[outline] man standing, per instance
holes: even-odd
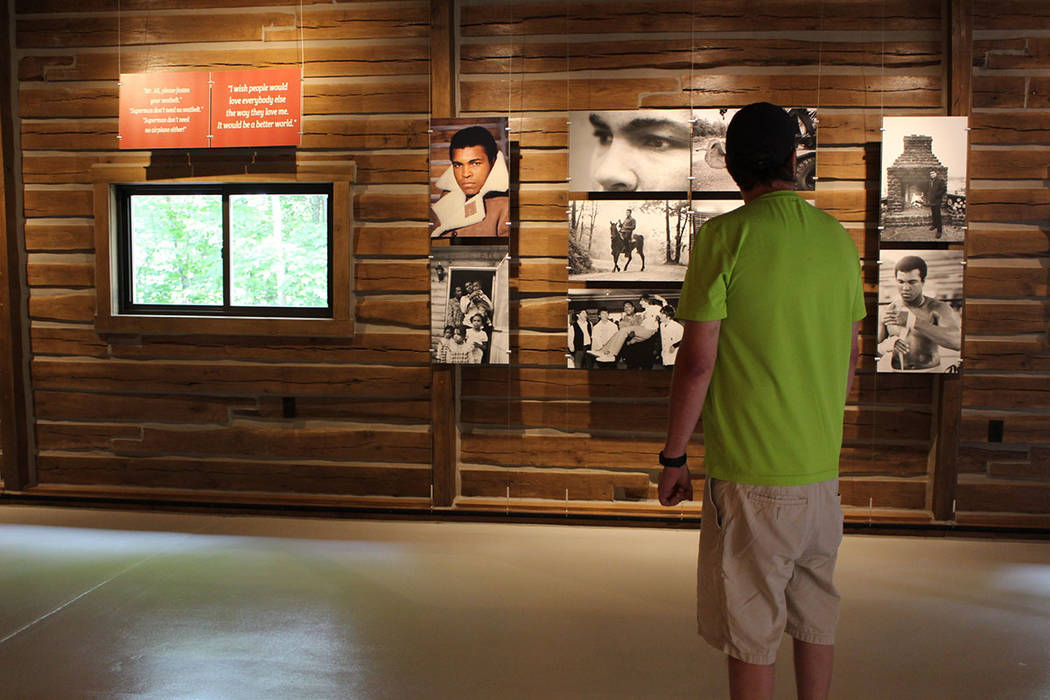
[[[742,192],[745,206],[705,222],[694,245],[677,315],[686,325],[673,373],[667,438],[659,460],[664,467],[658,489],[661,504],[673,505],[693,495],[685,448],[703,412],[706,473],[699,574],[698,629],[707,642],[728,655],[732,698],[772,698],[775,655],[784,631],[793,637],[797,689],[799,698],[827,698],[840,600],[831,579],[843,528],[837,481],[844,406],[856,364],[858,323],[865,313],[857,249],[840,223],[793,192],[796,124],[784,110],[769,103],[755,103],[738,111],[727,130],[727,168]]]
[[[935,238],[941,238],[943,233],[942,210],[943,201],[947,193],[947,189],[945,180],[941,179],[935,170],[929,171],[930,181],[928,188],[925,194],[925,198],[927,205],[931,208],[932,222],[929,230],[936,230]]]
[[[928,270],[927,263],[923,258],[913,255],[908,255],[901,258],[895,266],[895,275],[901,301],[892,300],[880,316],[877,341],[881,352],[891,354],[891,368],[898,370],[918,370],[939,368],[941,361],[939,347],[958,351],[961,346],[961,326],[957,315],[949,304],[923,294]],[[884,343],[892,337],[893,343]]]

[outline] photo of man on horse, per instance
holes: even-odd
[[[632,210],[628,208],[625,216],[621,221],[611,222],[611,238],[610,245],[612,252],[614,271],[620,271],[621,269],[618,262],[620,255],[624,255],[626,260],[622,269],[626,271],[633,258],[633,252],[637,252],[641,260],[641,271],[645,271],[644,235],[634,233],[638,224],[632,215]]]

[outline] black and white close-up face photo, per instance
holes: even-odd
[[[682,191],[689,189],[691,138],[690,110],[642,110],[579,111],[571,113],[570,138],[570,190],[578,191],[633,192]]]

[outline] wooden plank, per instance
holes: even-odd
[[[1032,228],[1022,229],[987,229],[980,227],[970,227],[966,234],[966,254],[968,259],[986,255],[1009,256],[1034,255],[1045,255],[1050,253],[1050,227],[1043,229]]]
[[[776,0],[753,5],[725,0],[618,0],[599,2],[589,0],[565,4],[561,2],[470,5],[462,9],[461,30],[465,36],[511,36],[541,34],[597,34],[620,33],[629,30],[636,33],[679,32],[693,28],[703,31],[738,31],[743,27],[774,27],[782,31],[835,30],[853,30],[862,27],[917,31],[940,29],[940,4],[931,0],[908,2],[893,0],[872,4],[833,0],[827,2]]]
[[[688,72],[676,77],[571,79],[567,80],[531,79],[508,81],[504,78],[461,81],[461,106],[464,111],[501,111],[512,105],[517,110],[538,110],[629,109],[639,107],[716,107],[745,104],[762,98],[783,104],[815,104],[819,98],[821,105],[827,107],[934,107],[940,104],[941,85],[939,77],[924,75],[875,74],[869,75],[815,75],[811,74],[743,75],[700,74],[691,76]]]
[[[405,226],[386,224],[362,224],[354,228],[354,254],[360,258],[367,256],[388,257],[399,256],[422,257],[429,254],[430,246],[430,239],[428,227],[423,225]]]
[[[944,6],[947,14],[946,20],[944,50],[949,58],[944,61],[947,85],[946,94],[949,108],[948,115],[963,116],[971,114],[973,71],[973,43],[974,23],[971,3],[950,2]]]
[[[350,399],[342,397],[328,397],[307,396],[295,397],[294,410],[296,420],[349,420],[363,422],[390,423],[400,423],[416,425],[428,425],[430,416],[429,401],[425,398],[397,399],[393,398],[371,399]],[[284,417],[284,397],[264,397],[257,398],[257,407],[250,410],[237,410],[235,415],[275,419]]]
[[[360,77],[378,75],[418,75],[426,72],[428,59],[426,42],[397,40],[378,45],[374,43],[358,44],[347,42],[337,46],[312,45],[302,54],[298,46],[254,46],[250,49],[211,49],[196,45],[191,48],[174,45],[153,45],[142,47],[122,47],[122,51],[63,51],[53,54],[35,54],[22,56],[18,64],[19,80],[56,82],[69,81],[110,80],[118,73],[118,57],[120,70],[126,73],[148,72],[153,70],[204,71],[221,66],[223,70],[244,70],[301,66],[305,77]]]
[[[101,338],[91,325],[64,325],[37,321],[31,328],[32,349],[35,355],[77,355],[91,357],[114,357],[130,359],[147,359],[240,360],[270,362],[320,362],[425,364],[429,362],[429,339],[425,334],[410,332],[402,333],[360,332],[348,339],[326,338],[283,340],[271,337],[256,338],[239,336],[142,336]]]
[[[55,149],[71,151],[82,150],[116,150],[118,146],[118,121],[115,117],[111,119],[50,119],[39,121],[22,121],[22,149]]]
[[[1011,188],[1013,189],[972,189],[968,196],[968,216],[971,221],[991,221],[1040,224],[1045,225],[1050,222],[1050,190],[1044,188],[1034,189]]]
[[[568,245],[568,229],[567,224],[561,225],[531,224],[520,228],[516,239],[518,255],[523,256],[558,257],[567,257]]]
[[[426,196],[421,194],[399,194],[369,191],[365,190],[355,197],[355,220],[362,221],[388,221],[429,220],[429,206]]]
[[[116,6],[108,0],[80,0],[73,6],[66,0],[15,0],[16,14],[79,13],[112,13]],[[213,9],[216,4],[215,0],[122,0],[120,7],[123,12],[191,9]],[[297,0],[268,0],[267,4],[273,6],[287,6],[325,4],[331,0]],[[259,5],[258,0],[223,0],[222,7],[254,7]]]
[[[988,442],[989,430],[989,422],[994,420],[1001,421],[1003,425],[1003,445],[1015,449],[1034,444],[1050,444],[1050,435],[1047,430],[1050,425],[1050,417],[1044,414],[1034,413],[1025,413],[1008,403],[1000,404],[987,404],[971,403],[973,396],[970,391],[964,389],[964,399],[967,405],[987,406],[992,405],[994,409],[984,408],[963,408],[961,428],[962,439],[970,443],[985,445],[1000,444]]]
[[[1000,338],[985,338],[978,336],[969,336],[964,339],[964,355],[967,367],[974,371],[998,370],[1003,371],[1030,371],[1045,372],[1050,371],[1050,348],[1048,348],[1045,334]]]
[[[37,419],[34,427],[37,449],[42,451],[53,450],[87,451],[102,450],[109,450],[112,440],[120,438],[137,439],[141,434],[141,428],[136,425],[97,422],[89,423],[59,423]]]
[[[962,382],[959,376],[944,375],[936,378],[934,405],[935,412],[935,434],[933,450],[932,510],[935,518],[943,521],[953,519],[955,509],[956,485],[958,474],[958,460],[962,397]]]
[[[251,424],[239,423],[226,427],[188,427],[166,428],[145,425],[140,439],[115,437],[111,441],[111,449],[118,454],[132,456],[209,457],[242,457],[264,459],[345,461],[352,460],[366,460],[370,462],[429,463],[431,458],[431,436],[427,429],[393,429],[361,424],[340,424],[321,427],[289,426],[260,422]]]
[[[528,150],[522,150],[518,161],[519,169],[519,182],[542,183],[565,183],[568,178],[568,151]]]
[[[568,285],[568,271],[564,260],[555,262],[528,260],[523,260],[512,265],[512,287],[516,282],[517,288],[520,292],[553,293],[565,293]]]
[[[1050,144],[1050,112],[1025,112],[982,112],[974,114],[970,117],[970,138],[972,144]]]
[[[1030,482],[1005,482],[975,479],[971,477],[963,477],[957,488],[957,508],[961,511],[983,511],[1022,514],[1050,514],[1050,483]]]
[[[666,430],[668,405],[666,400],[642,401],[637,399],[621,401],[537,400],[508,399],[464,399],[461,408],[461,421],[465,424],[511,428],[546,428],[584,432],[592,431],[637,433],[642,432],[661,433]],[[931,416],[928,411],[908,410],[877,411],[848,407],[845,416],[845,437],[849,439],[911,440],[926,441],[931,434]]]
[[[367,116],[351,116],[341,118],[305,116],[303,120],[303,133],[301,149],[402,149],[426,147],[429,142],[427,118],[413,117],[388,117],[381,115]]]
[[[648,499],[651,484],[648,474],[644,473],[584,472],[568,470],[522,470],[463,468],[462,473],[462,488],[464,497],[502,497],[509,493],[511,498],[532,498],[566,500],[595,500],[614,501],[618,490],[622,490],[628,500]]]
[[[996,30],[1000,29],[1011,30],[1023,29],[1027,30],[1050,29],[1050,8],[1041,0],[976,0],[973,4],[973,17],[976,26],[983,30]]]
[[[523,43],[511,39],[462,44],[460,54],[461,73],[466,75],[491,73],[504,74],[621,69],[641,69],[706,70],[744,66],[772,67],[821,66],[856,66],[900,69],[939,66],[941,62],[941,45],[935,42],[844,42],[779,39],[760,40],[699,36],[695,40],[650,38],[634,40],[606,41],[555,40]]]
[[[566,148],[568,144],[568,131],[567,116],[550,116],[539,114],[535,115],[519,113],[510,118],[511,135],[518,140],[522,149],[535,148]]]
[[[345,5],[332,10],[320,5],[306,7],[303,12],[302,27],[297,27],[295,23],[269,28],[265,34],[267,41],[330,40],[363,39],[405,37],[428,37],[430,30],[430,16],[429,3],[417,0],[416,2],[380,3],[370,3],[363,6]]]
[[[61,287],[70,288],[94,286],[95,263],[93,259],[86,259],[81,255],[32,255],[29,260],[27,267],[27,284],[32,287]]]
[[[256,400],[237,398],[172,396],[119,393],[110,394],[55,391],[35,391],[34,396],[35,415],[40,419],[52,421],[100,421],[169,422],[185,424],[228,424],[232,410],[256,409]]]
[[[998,76],[978,75],[972,79],[972,107],[977,108],[1017,108],[1026,106],[1026,96],[1027,86],[1025,77],[1013,76]]]
[[[423,397],[429,389],[427,368],[283,363],[279,364],[220,361],[205,362],[160,360],[144,361],[113,359],[106,360],[46,357],[36,357],[32,364],[34,384],[39,389],[75,389],[87,391],[124,391],[133,386],[138,393],[157,393],[302,396],[310,395]]]
[[[422,292],[430,290],[430,280],[429,267],[426,262],[407,261],[389,262],[379,262],[360,260],[355,265],[355,291],[393,292]]]
[[[94,224],[89,221],[77,221],[73,220],[60,222],[33,219],[25,221],[25,244],[28,253],[44,251],[51,252],[93,252],[94,246]]]
[[[29,298],[29,315],[32,320],[44,320],[85,322],[92,322],[95,316],[95,291],[75,291],[69,292],[37,289],[32,291]]]
[[[459,432],[457,423],[456,410],[458,403],[458,373],[455,368],[445,365],[437,365],[432,368],[431,417],[432,440],[433,502],[435,506],[444,507],[452,506],[457,496],[461,493],[458,445]]]
[[[986,474],[990,463],[1008,461],[1028,461],[1030,457],[1029,448],[1020,449],[1007,445],[987,445],[961,444],[959,454],[959,473],[971,473]]]
[[[997,259],[971,260],[966,268],[964,278],[967,297],[997,297],[1001,298],[1022,297],[1047,297],[1050,284],[1050,260],[1044,259]]]
[[[1033,333],[1045,333],[1050,317],[1050,302],[1043,300],[1014,300],[1008,301],[968,300],[963,321],[965,335],[975,334],[1002,335]]]
[[[1050,39],[1037,37],[1018,37],[1014,38],[1000,38],[975,41],[973,47],[975,58],[975,65],[993,70],[1010,69],[1043,69],[1050,68]]]
[[[885,479],[841,478],[839,484],[843,506],[883,508],[902,508],[920,510],[925,508],[927,484],[925,479]]]
[[[970,162],[969,173],[971,179],[1004,179],[1008,180],[1029,179],[1050,179],[1050,148],[1041,148],[1029,146],[1021,146],[1008,149],[985,150],[981,149],[971,149],[969,153]]]
[[[428,82],[424,79],[361,78],[350,81],[310,80],[303,83],[303,113],[313,115],[355,115],[377,113],[425,113],[429,108]]]
[[[25,351],[23,339],[25,324],[23,316],[25,293],[22,288],[21,256],[19,242],[19,218],[17,214],[14,167],[15,159],[15,141],[11,100],[0,98],[0,279],[0,398],[0,478],[5,489],[20,490],[30,485],[35,477],[31,462],[33,449],[29,436],[29,416],[26,399],[29,389],[24,369]],[[12,48],[10,41],[4,41],[0,53],[0,95],[11,95]],[[10,36],[10,8],[5,4],[0,13],[0,36]]]
[[[963,380],[966,398],[965,406],[993,406],[1000,408],[1034,409],[1050,407],[1050,377],[1029,372],[1014,374],[983,374],[969,373]]]
[[[25,217],[90,217],[93,213],[93,192],[89,189],[31,189],[27,187],[24,192],[23,209]]]
[[[362,322],[367,322],[424,328],[429,328],[430,324],[429,303],[429,297],[409,296],[398,297],[367,297],[359,298],[357,304],[357,319]]]
[[[394,465],[369,465],[242,459],[205,459],[72,454],[57,452],[46,452],[40,456],[41,481],[45,483],[139,486],[152,488],[215,489],[227,492],[251,491],[258,492],[348,494],[367,496],[423,497],[429,495],[429,470],[421,467]],[[159,498],[163,495],[155,492],[146,497]],[[256,502],[262,500],[257,493]]]
[[[17,19],[15,29],[16,46],[20,49],[91,47],[105,47],[208,42],[263,41],[278,27],[293,29],[298,26],[294,7],[282,10],[246,10],[237,13],[201,12],[173,14],[151,13],[123,15],[119,25],[120,33],[118,38],[116,14],[88,16],[69,16]]]

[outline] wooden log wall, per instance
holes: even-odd
[[[872,315],[864,325],[865,350],[872,352],[875,329],[879,131],[882,115],[945,113],[945,15],[939,1],[860,3],[826,1],[729,3],[714,0],[586,3],[538,2],[496,4],[471,0],[460,9],[460,114],[506,113],[520,147],[521,223],[518,241],[518,366],[463,370],[461,502],[497,509],[517,500],[538,510],[572,509],[574,502],[602,501],[614,512],[655,513],[656,456],[666,421],[667,373],[565,371],[567,150],[566,123],[569,110],[739,106],[760,99],[820,109],[817,204],[835,214],[848,228],[865,260],[865,283]],[[846,415],[842,492],[851,517],[930,521],[934,395],[932,377],[874,375],[871,357],[865,358]],[[754,27],[769,28],[756,38]],[[681,512],[696,514],[692,504]]]
[[[965,330],[966,371],[964,376],[957,509],[959,523],[1050,526],[1050,349],[1047,336],[1050,308],[1050,91],[1050,5],[1040,1],[1004,3],[980,0],[973,4],[973,107],[971,121],[972,197],[969,211],[970,227],[967,245],[966,306],[969,315]]]
[[[940,401],[932,376],[877,376],[873,371],[878,245],[877,222],[881,117],[892,115],[944,115],[952,109],[951,41],[956,3],[937,0],[762,0],[647,0],[596,2],[463,0],[455,5],[448,43],[434,39],[431,3],[413,0],[340,4],[285,0],[122,0],[119,18],[112,0],[16,0],[15,38],[21,147],[38,491],[419,507],[430,504],[432,425],[446,425],[458,452],[457,479],[441,478],[457,508],[666,516],[653,497],[670,374],[565,371],[568,110],[738,106],[759,99],[820,108],[817,204],[843,220],[862,254],[870,315],[864,326],[862,368],[846,411],[842,492],[850,519],[931,522]],[[304,59],[304,133],[298,157],[356,163],[354,250],[358,332],[345,342],[214,337],[100,337],[93,329],[91,166],[143,158],[116,150],[117,72],[292,66]],[[966,364],[957,491],[959,519],[974,523],[1046,526],[1050,521],[1049,352],[1047,348],[1050,116],[1049,11],[1042,0],[974,0],[971,228],[967,246]],[[450,48],[454,116],[508,116],[519,159],[518,227],[512,245],[512,365],[463,369],[457,375],[457,422],[432,415],[428,348],[427,127],[433,94],[445,105],[449,85],[429,82]],[[988,420],[1005,422],[1004,442],[987,442]],[[201,155],[155,152],[152,159],[175,164]],[[295,398],[295,418],[284,416],[285,398]],[[695,516],[695,503],[674,513]]]
[[[430,467],[426,159],[429,100],[429,2],[408,0],[342,4],[298,2],[228,2],[221,0],[17,1],[15,43],[23,166],[25,235],[36,435],[36,491],[365,505],[427,505],[430,499]],[[140,164],[145,159],[155,173],[172,176],[215,173],[286,172],[298,163],[330,161],[333,170],[356,164],[354,231],[356,334],[343,340],[173,336],[101,337],[95,332],[91,187],[93,166],[100,163]],[[287,150],[134,153],[117,151],[118,72],[260,68],[300,65],[304,68],[304,135],[297,153]]]

